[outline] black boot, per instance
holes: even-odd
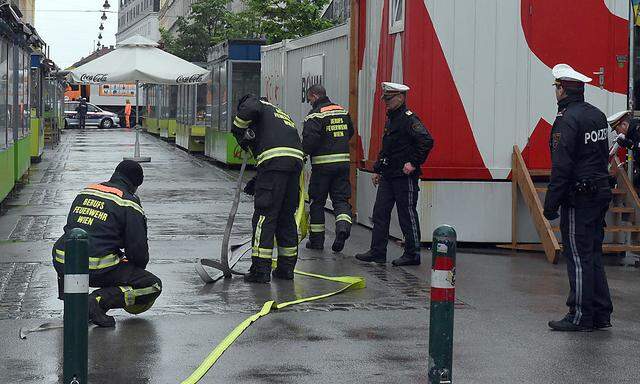
[[[335,252],[340,252],[344,249],[345,241],[350,237],[350,224],[343,220],[339,220],[341,221],[336,222],[336,236],[334,242],[331,249]]]
[[[573,314],[569,313],[563,319],[556,321],[549,321],[548,325],[551,329],[555,331],[574,332],[589,332],[593,331],[593,327],[579,324],[578,325],[574,324],[573,320],[574,316]]]
[[[392,261],[392,265],[395,266],[403,266],[420,265],[421,261],[419,256],[415,257],[409,256],[404,254],[399,258],[397,259]]]
[[[108,316],[105,310],[100,306],[97,295],[93,293],[88,296],[88,301],[89,321],[94,324],[100,327],[115,327],[115,320],[112,316]]]
[[[356,259],[366,262],[373,262],[383,264],[387,263],[386,262],[386,255],[384,256],[374,255],[372,251],[371,250],[367,251],[367,252],[355,255]]]
[[[252,257],[252,264],[250,268],[248,273],[244,276],[244,281],[251,283],[269,283],[271,280],[271,260],[264,258]]]
[[[306,244],[305,247],[308,249],[323,250],[324,248],[325,235],[324,232],[310,232],[309,235],[309,239]]]
[[[294,280],[294,273],[297,257],[278,257],[278,261],[277,266],[272,273],[274,278],[284,280]]]

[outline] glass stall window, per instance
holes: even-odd
[[[250,93],[254,95],[260,95],[260,63],[242,63],[234,62],[232,65],[232,102],[231,106],[234,111],[240,99],[245,95]]]
[[[16,84],[16,75],[14,71],[15,68],[14,55],[16,47],[9,44],[8,49],[7,61],[8,65],[7,70],[7,114],[8,120],[7,145],[9,146],[13,144],[14,140],[14,135],[16,134],[17,124],[15,116],[16,114],[15,108],[16,96],[14,87]]]
[[[228,84],[227,63],[222,63],[220,67],[220,131],[229,132],[228,113]]]
[[[32,117],[37,118],[42,117],[42,106],[40,102],[44,98],[44,94],[45,93],[41,92],[42,88],[41,69],[39,68],[34,68],[30,70],[31,78],[31,85],[30,96],[32,113]]]
[[[182,94],[182,86],[177,86],[177,112],[176,119],[179,124],[182,124],[182,110],[183,112],[182,103],[183,99]]]
[[[10,115],[7,102],[7,95],[8,89],[7,85],[8,78],[8,74],[7,70],[8,66],[8,47],[7,43],[4,39],[0,39],[0,149],[6,149],[9,141],[8,136],[11,132],[10,125]]]
[[[23,98],[24,102],[23,109],[23,132],[24,136],[28,135],[30,131],[31,106],[30,99],[30,54],[26,52],[23,52],[23,64],[22,68],[23,78],[23,91],[24,93]]]
[[[24,58],[21,49],[18,49],[17,56],[17,65],[16,72],[17,76],[16,80],[18,83],[17,105],[18,107],[17,116],[15,116],[18,135],[18,139],[24,138],[24,118],[23,120],[25,104],[24,95],[24,79],[23,81],[24,73],[23,75]]]
[[[174,85],[169,85],[171,86],[168,86],[169,93],[168,118],[171,119],[176,119],[177,115],[177,105],[178,87]]]
[[[220,121],[220,86],[219,82],[220,78],[220,72],[218,64],[214,64],[212,70],[211,77],[210,75],[211,87],[210,89],[211,93],[211,117],[210,126],[213,131],[220,131],[219,119]]]

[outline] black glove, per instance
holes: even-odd
[[[633,141],[626,138],[620,137],[619,136],[616,140],[616,141],[620,146],[625,148],[630,149],[632,148],[634,144]]]
[[[547,220],[551,221],[556,219],[560,216],[559,215],[557,211],[558,210],[554,211],[544,210],[543,213],[544,217],[548,219]]]
[[[256,177],[254,177],[248,181],[243,190],[245,194],[252,196],[255,194],[255,189]]]

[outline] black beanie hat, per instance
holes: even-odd
[[[118,165],[114,171],[118,173],[125,177],[136,187],[140,186],[143,182],[144,177],[142,168],[138,162],[131,160],[122,160]]]

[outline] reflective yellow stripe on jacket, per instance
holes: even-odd
[[[120,259],[119,255],[115,254],[111,254],[101,257],[89,257],[89,270],[98,270],[114,266],[120,263]],[[55,260],[63,265],[65,262],[65,251],[57,249],[55,251],[56,255]]]
[[[340,154],[335,154],[325,155],[313,156],[311,160],[312,165],[326,164],[344,162],[350,162],[350,153],[342,153]]]
[[[250,120],[244,120],[236,116],[234,119],[234,125],[236,125],[238,127],[243,129],[248,128],[252,121]]]
[[[293,157],[298,159],[302,161],[304,155],[302,151],[294,148],[284,147],[274,147],[276,148],[269,149],[262,152],[257,158],[257,164],[258,166],[263,162],[270,159],[278,157]]]

